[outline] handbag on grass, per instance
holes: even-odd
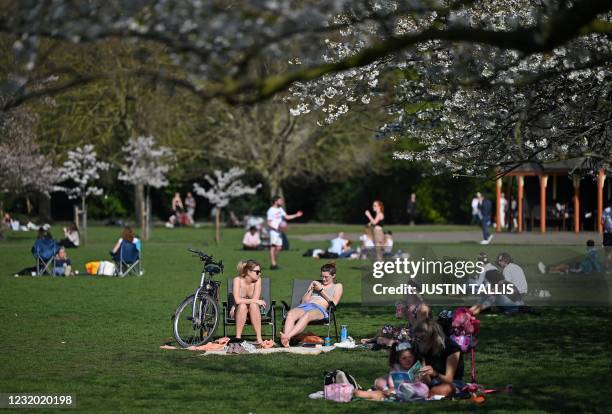
[[[347,383],[332,383],[324,386],[324,399],[339,402],[350,402],[355,388],[351,384]]]

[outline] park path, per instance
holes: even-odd
[[[491,244],[516,244],[543,245],[584,245],[588,239],[594,239],[597,245],[601,243],[601,235],[595,232],[583,232],[578,234],[571,232],[551,232],[544,234],[533,232],[514,233],[504,232],[499,233],[493,233],[494,237]],[[475,243],[482,240],[482,236],[479,230],[469,231],[429,232],[394,232],[393,237],[396,242],[441,243]],[[290,235],[291,238],[307,241],[328,241],[336,237],[338,233],[324,233],[320,234],[298,235]],[[359,240],[360,233],[346,233],[346,237],[354,241]]]

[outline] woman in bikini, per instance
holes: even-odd
[[[385,237],[383,227],[383,222],[385,217],[384,212],[384,206],[381,200],[374,200],[372,207],[374,214],[373,216],[368,209],[367,211],[366,209],[365,214],[368,220],[367,226],[371,227],[373,231],[374,242],[375,246],[376,256],[376,260],[381,261],[383,258],[383,249],[385,242]]]
[[[321,266],[321,282],[317,281],[312,282],[303,297],[299,306],[289,311],[286,318],[284,328],[280,338],[281,342],[284,347],[289,347],[289,342],[292,337],[302,332],[311,321],[320,320],[329,317],[327,310],[330,302],[338,305],[343,293],[343,288],[342,284],[336,282],[336,267],[334,263],[329,263]]]
[[[230,316],[236,320],[236,339],[240,339],[248,316],[250,317],[250,322],[255,331],[258,345],[264,343],[261,334],[261,318],[260,307],[266,307],[266,302],[260,299],[262,284],[260,276],[261,272],[261,266],[254,260],[240,261],[237,267],[239,275],[233,279],[233,295],[234,303],[230,310]]]

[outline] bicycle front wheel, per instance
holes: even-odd
[[[173,318],[173,331],[174,337],[180,346],[185,348],[191,346],[198,346],[206,343],[212,337],[217,326],[219,317],[218,306],[215,300],[208,295],[202,295],[196,299],[193,294],[184,300],[178,307]]]

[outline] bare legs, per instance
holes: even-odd
[[[285,347],[289,347],[289,342],[292,337],[302,332],[311,321],[322,319],[323,315],[318,310],[311,310],[305,313],[302,309],[294,308],[289,311],[286,318],[283,332],[281,332],[281,344]]]
[[[247,314],[250,318],[250,321],[255,331],[258,344],[263,342],[261,334],[261,317],[259,305],[252,303],[250,304],[241,304],[237,305],[235,310],[236,328],[236,338],[240,339],[247,319]]]
[[[271,245],[270,248],[270,254],[271,266],[276,268],[277,264],[277,259],[278,253],[282,250],[282,246]]]
[[[377,225],[373,229],[374,242],[375,246],[376,260],[378,261],[382,261],[383,259],[384,237],[384,232],[382,228],[382,227]]]

